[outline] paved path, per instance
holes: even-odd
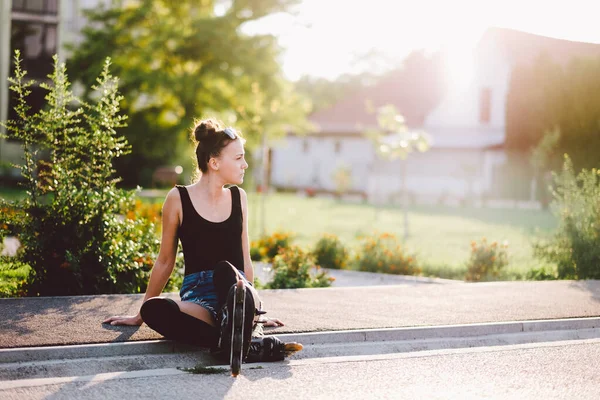
[[[436,283],[442,284],[461,283],[464,281],[435,278],[377,273],[349,270],[344,270],[330,269],[322,268],[327,272],[329,276],[333,277],[332,287],[348,287],[371,286],[385,286],[403,284],[413,284]],[[270,282],[273,276],[271,264],[260,262],[253,262],[255,275],[262,283]]]
[[[444,325],[600,316],[600,281],[548,281],[544,282],[496,282],[490,283],[420,284],[408,283],[390,286],[346,287],[315,289],[281,290],[265,290],[260,292],[270,316],[278,317],[286,323],[285,327],[274,329],[273,333],[313,332],[357,329]],[[104,295],[94,296],[0,299],[0,348],[114,342],[156,339],[161,337],[145,325],[138,327],[114,327],[101,324],[102,319],[111,315],[136,313],[144,295]]]

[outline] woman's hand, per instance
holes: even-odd
[[[115,316],[108,318],[101,323],[105,324],[116,325],[121,325],[140,326],[143,322],[142,317],[138,314],[134,316]]]
[[[284,326],[284,323],[278,319],[276,318],[268,318],[262,322],[264,327],[277,327]]]

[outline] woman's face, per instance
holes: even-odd
[[[243,144],[241,139],[237,138],[224,147],[218,159],[218,173],[227,183],[236,184],[242,184],[245,171],[248,167],[244,157],[245,153]]]

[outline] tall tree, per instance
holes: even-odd
[[[441,56],[438,52],[428,56],[423,50],[414,50],[402,60],[385,59],[383,55],[377,52],[367,52],[355,60],[355,64],[362,72],[342,75],[333,80],[318,77],[304,76],[295,84],[299,92],[311,100],[313,107],[313,111],[319,111],[332,106],[347,96],[352,95],[366,88],[373,86],[392,84],[399,86],[404,93],[410,93],[410,97],[419,97],[418,103],[424,105],[423,115],[427,114],[440,100],[444,87]]]
[[[507,144],[510,148],[525,151],[535,150],[548,152],[551,147],[551,153],[545,155],[548,159],[543,162],[552,170],[562,165],[562,158],[565,153],[570,156],[576,171],[585,168],[600,168],[600,58],[575,58],[562,67],[546,56],[542,56],[531,66],[518,66],[512,73],[507,101]],[[556,135],[556,131],[561,133],[553,140],[552,147],[542,140],[546,135]]]
[[[114,74],[120,77],[120,85],[124,100],[121,109],[130,116],[129,125],[123,132],[132,147],[132,154],[122,159],[116,166],[125,183],[131,185],[149,182],[152,170],[158,165],[178,162],[189,168],[192,158],[189,149],[189,130],[195,118],[214,115],[242,130],[251,146],[259,143],[261,134],[282,135],[289,126],[304,128],[309,104],[293,91],[293,85],[284,79],[278,60],[280,49],[273,35],[250,35],[243,32],[245,25],[275,13],[292,11],[299,0],[233,0],[218,16],[215,10],[216,3],[224,8],[226,3],[213,0],[140,0],[136,1],[114,1],[111,7],[94,9],[88,13],[89,25],[83,30],[84,41],[75,49],[68,66],[73,78],[82,81],[86,87],[94,80],[101,60],[108,56],[112,57]]]
[[[350,95],[361,89],[366,87],[378,78],[368,73],[360,74],[345,74],[333,80],[325,78],[306,75],[300,78],[296,83],[296,91],[311,101],[311,111],[316,112],[331,107],[341,100],[346,96]]]
[[[532,65],[517,65],[512,71],[508,89],[506,108],[506,141],[509,148],[517,150],[528,151],[540,141],[545,131],[552,128],[551,123],[555,121],[556,115],[553,109],[560,101],[562,88],[561,87],[564,81],[564,70],[546,54],[541,54]]]

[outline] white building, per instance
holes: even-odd
[[[11,105],[9,99],[9,84],[7,80],[13,65],[14,50],[19,48],[23,62],[22,68],[28,71],[28,78],[38,81],[46,80],[47,75],[52,72],[52,56],[58,54],[60,60],[64,61],[68,55],[64,45],[68,43],[76,43],[81,39],[80,30],[87,23],[82,10],[95,7],[102,3],[108,4],[109,0],[1,0],[0,5],[0,120],[7,120],[11,114]],[[20,143],[11,142],[0,138],[0,162],[20,163],[22,154]],[[30,102],[34,109],[41,106],[45,92],[37,88],[33,88],[33,92],[30,97]]]
[[[389,162],[378,159],[371,142],[364,137],[365,130],[377,127],[374,114],[367,111],[367,102],[376,107],[391,103],[405,116],[409,128],[425,130],[433,139],[433,146],[427,153],[411,153],[407,162],[406,187],[411,200],[422,202],[454,202],[505,199],[534,200],[535,195],[530,175],[521,182],[521,194],[515,194],[512,186],[519,185],[500,172],[511,166],[504,148],[506,120],[506,100],[512,69],[518,64],[529,64],[544,52],[563,64],[575,56],[600,55],[600,45],[559,40],[507,29],[491,28],[485,32],[473,53],[473,57],[461,60],[461,69],[445,87],[438,82],[394,80],[393,75],[379,84],[347,98],[330,108],[313,114],[310,118],[318,130],[314,133],[303,137],[291,134],[275,145],[272,152],[271,185],[280,189],[309,189],[325,192],[335,192],[336,185],[332,175],[340,166],[350,167],[353,181],[349,191],[360,193],[374,201],[395,201],[401,189],[401,161]],[[528,163],[524,160],[522,175],[527,175]]]

